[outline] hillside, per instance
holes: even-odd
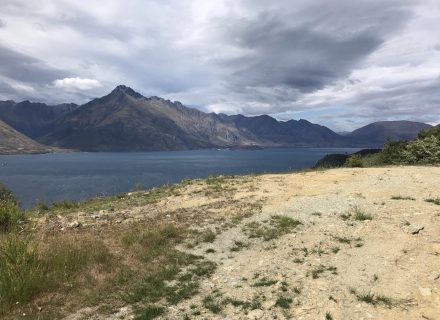
[[[409,121],[381,121],[379,122],[375,122],[355,130],[345,136],[358,145],[369,147],[382,147],[387,139],[394,141],[401,140],[411,140],[415,139],[420,131],[432,128],[432,126],[424,123]]]
[[[52,106],[47,105],[43,103],[37,103],[28,101],[24,101],[17,103],[13,101],[0,101],[0,119],[18,131],[29,137],[34,139],[48,132],[52,129],[52,124],[57,118],[74,110],[78,107],[76,104],[70,103]]]
[[[0,154],[15,154],[38,153],[43,153],[52,152],[54,148],[47,147],[40,144],[36,142],[15,130],[5,123],[0,120]]]
[[[30,317],[76,319],[132,319],[134,314],[140,319],[311,319],[435,319],[440,312],[440,246],[436,238],[440,232],[440,195],[438,191],[440,167],[416,167],[344,169],[298,173],[237,177],[215,177],[204,180],[185,181],[180,184],[146,191],[133,192],[109,198],[97,198],[79,204],[64,202],[50,208],[40,206],[28,225],[32,230],[30,246],[39,253],[35,266],[30,261],[24,266],[20,260],[10,268],[33,289],[25,295],[3,296],[4,301],[11,301],[3,315],[4,319],[13,319],[24,314]],[[30,282],[29,274],[40,280]]]

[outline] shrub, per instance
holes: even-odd
[[[18,201],[17,200],[13,194],[11,190],[7,189],[4,185],[0,183],[0,201],[12,202],[18,205]]]
[[[362,157],[359,155],[353,154],[355,155],[351,155],[346,161],[345,165],[348,167],[361,167],[365,166],[363,164]]]
[[[8,232],[14,230],[18,225],[19,221],[24,220],[24,213],[20,210],[19,205],[17,200],[14,196],[13,193],[2,184],[0,184],[0,232]]]

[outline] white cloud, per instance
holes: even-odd
[[[54,80],[52,83],[53,86],[57,88],[61,88],[67,90],[89,90],[96,89],[102,87],[102,85],[98,80],[94,79],[88,79],[76,77],[72,78],[67,78]]]

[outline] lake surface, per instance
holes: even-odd
[[[282,172],[307,168],[313,166],[320,158],[330,153],[351,153],[360,150],[351,148],[297,148],[287,149],[240,150],[236,151],[222,150],[209,150],[162,152],[120,153],[79,153],[28,155],[18,155],[0,156],[0,181],[13,191],[20,201],[23,207],[28,208],[33,206],[38,199],[48,203],[67,199],[74,200],[80,200],[99,195],[111,195],[132,190],[135,185],[140,184],[148,188],[176,182],[189,178],[202,178],[212,175],[249,174],[247,173]]]

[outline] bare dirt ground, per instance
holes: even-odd
[[[380,168],[339,169],[298,173],[263,175],[232,179],[220,183],[213,192],[203,183],[190,183],[179,194],[166,197],[158,203],[108,211],[74,213],[52,219],[40,219],[40,225],[62,228],[76,227],[96,229],[109,224],[124,224],[145,219],[161,219],[171,222],[185,224],[197,229],[211,229],[217,233],[212,242],[202,242],[190,247],[181,244],[179,250],[204,256],[218,265],[212,276],[202,280],[198,294],[169,307],[160,318],[165,319],[421,319],[440,319],[440,205],[425,200],[440,198],[440,167],[391,167]],[[130,306],[126,306],[113,315],[99,316],[93,308],[81,310],[65,319],[132,319]]]

